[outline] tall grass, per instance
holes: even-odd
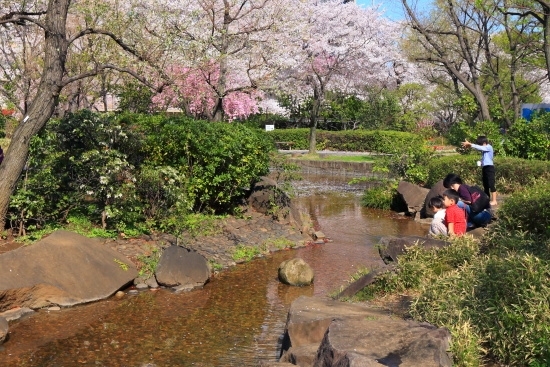
[[[517,230],[526,224],[503,219],[501,224],[493,227],[481,241],[468,236],[455,239],[452,245],[439,250],[421,248],[413,245],[399,260],[396,272],[388,272],[378,277],[374,284],[359,293],[358,298],[362,300],[380,296],[384,294],[408,291],[415,296],[408,312],[414,319],[450,329],[452,336],[451,350],[456,366],[482,366],[488,360],[511,366],[548,366],[550,362],[550,264],[548,258],[548,238],[543,230],[544,224],[531,235]],[[523,193],[521,202],[525,205],[546,195],[546,187],[533,188],[531,194]],[[503,218],[520,209],[519,200],[513,199],[501,209]]]

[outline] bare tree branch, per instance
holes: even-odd
[[[41,12],[11,12],[4,15],[0,17],[0,25],[6,25],[11,23],[20,25],[24,25],[26,21],[30,22],[35,24],[41,28],[47,31],[48,30],[45,24],[41,22],[37,19],[33,17],[35,17],[46,14],[46,10]]]

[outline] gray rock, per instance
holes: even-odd
[[[291,347],[295,348],[314,343],[318,347],[323,338],[325,333],[333,319],[338,318],[356,318],[360,319],[366,317],[379,319],[386,316],[386,312],[382,310],[368,307],[358,304],[347,303],[322,299],[314,297],[299,296],[291,305],[288,314],[282,346],[283,353]]]
[[[196,287],[190,284],[183,284],[185,285],[181,285],[173,287],[172,286],[172,290],[176,293],[192,291]]]
[[[8,322],[5,318],[1,317],[0,318],[0,346],[5,341],[8,335],[8,333],[9,327]]]
[[[320,231],[315,231],[313,234],[313,238],[317,240],[318,239],[325,239],[326,237],[324,233]]]
[[[1,317],[7,320],[8,322],[11,321],[17,320],[25,316],[35,313],[36,312],[31,309],[26,307],[21,307],[23,308],[16,308],[0,313],[0,317]]]
[[[0,255],[0,311],[6,310],[16,306],[22,306],[32,308],[44,308],[52,305],[67,306],[84,303],[106,298],[129,283],[138,275],[134,266],[126,257],[102,244],[101,240],[87,238],[78,234],[66,231],[56,231],[45,238],[28,247],[23,247]]]
[[[398,257],[404,253],[406,247],[410,247],[416,245],[416,244],[425,248],[442,248],[450,245],[449,241],[439,240],[427,237],[415,236],[408,236],[402,237],[386,236],[381,239],[378,247],[380,256],[385,263],[389,264],[393,262],[398,262]]]
[[[261,367],[292,367],[297,366],[291,363],[282,362],[270,361],[261,361],[258,366]]]
[[[425,216],[427,217],[431,217],[435,214],[431,208],[429,206],[429,201],[434,197],[442,195],[442,194],[446,189],[443,185],[443,180],[440,180],[432,186],[425,197],[424,210],[425,208]]]
[[[414,215],[418,212],[422,211],[424,207],[425,198],[429,191],[428,189],[419,186],[405,181],[400,181],[398,185],[397,192],[401,195],[407,206],[409,214]]]
[[[199,284],[204,284],[209,280],[210,272],[206,259],[198,253],[179,246],[170,246],[163,251],[157,268],[155,274],[157,282],[161,285],[172,287],[183,285],[190,285],[195,287]]]
[[[141,290],[147,289],[149,288],[147,284],[143,283],[139,283],[135,285],[136,289]]]
[[[367,319],[357,320],[345,319],[343,320],[335,320],[331,323],[317,352],[317,356],[312,366],[318,367],[331,366],[347,367],[358,366],[442,367],[452,367],[452,361],[448,353],[451,336],[449,331],[429,324],[397,319],[375,320]]]
[[[291,347],[286,351],[284,352],[279,361],[282,362],[287,362],[299,366],[313,366],[316,356],[319,344],[315,343],[295,347]]]
[[[390,266],[382,268],[374,269],[367,274],[363,275],[358,279],[351,283],[336,296],[336,299],[339,299],[347,297],[351,297],[361,290],[375,281],[377,276],[382,273],[387,271],[391,271],[394,269]]]
[[[296,286],[303,286],[312,284],[314,279],[314,274],[313,270],[303,259],[299,258],[294,258],[283,262],[279,265],[278,272],[279,280],[285,284]]]
[[[159,284],[157,282],[155,277],[153,276],[149,278],[145,281],[145,284],[151,288],[156,289],[154,288],[159,288]]]
[[[287,193],[280,189],[276,181],[268,177],[261,177],[259,182],[254,184],[247,199],[248,205],[256,211],[265,214],[272,212],[274,207],[279,208],[278,213],[279,219],[287,219],[289,223],[304,232],[308,227],[303,220],[303,215],[292,202],[290,197]]]
[[[440,329],[428,324],[397,319],[383,310],[360,304],[352,304],[311,297],[301,296],[292,303],[289,312],[283,340],[281,361],[296,363],[301,366],[349,366],[359,367],[378,366],[411,366],[451,366],[451,360],[447,352],[450,341],[450,333],[445,329]]]

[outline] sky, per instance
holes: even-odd
[[[404,19],[404,12],[403,12],[401,0],[356,0],[356,3],[361,6],[369,7],[373,5],[379,5],[382,12],[383,10],[384,15],[391,19],[396,21]],[[431,0],[418,0],[417,5],[418,9],[422,9],[422,7],[426,7],[430,4]],[[412,0],[411,3],[415,3]]]

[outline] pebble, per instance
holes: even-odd
[[[50,307],[46,310],[51,311],[59,311],[62,309],[58,306],[53,306],[51,307]]]
[[[124,297],[125,293],[122,291],[117,291],[115,294],[115,295],[117,298],[121,298]]]

